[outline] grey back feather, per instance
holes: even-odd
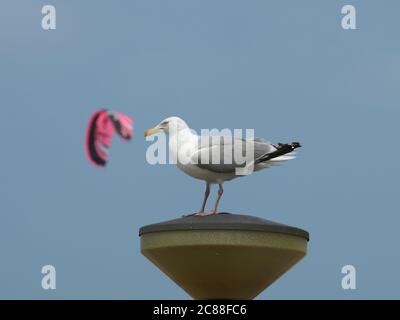
[[[276,150],[276,149],[272,144],[261,138],[255,138],[251,140],[240,139],[227,136],[204,136],[199,137],[198,150],[192,157],[192,161],[197,164],[198,167],[217,173],[234,173],[236,169],[244,167],[247,154],[249,152],[253,149],[253,160],[255,161],[265,155]]]

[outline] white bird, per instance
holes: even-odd
[[[218,205],[224,190],[222,186],[224,182],[235,178],[244,176],[245,174],[239,172],[247,172],[258,171],[269,167],[295,158],[294,149],[302,146],[297,141],[290,144],[272,144],[261,138],[247,139],[241,139],[233,137],[228,138],[226,135],[212,136],[200,136],[194,133],[188,126],[185,121],[178,117],[169,117],[159,123],[156,127],[146,130],[145,137],[149,136],[158,132],[163,132],[168,135],[170,140],[169,147],[179,169],[194,178],[206,181],[206,188],[204,197],[200,211],[194,214],[203,216],[217,213]],[[210,184],[219,184],[218,196],[213,208],[210,212],[205,212],[205,208],[208,197],[210,193]],[[244,157],[251,160],[244,162]]]

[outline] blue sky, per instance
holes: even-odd
[[[174,166],[151,166],[145,161],[147,143],[142,132],[170,115],[183,117],[193,129],[210,128],[254,128],[256,134],[275,142],[302,141],[296,161],[226,184],[220,210],[253,215],[307,229],[311,236],[307,257],[261,295],[260,299],[316,299],[398,298],[400,258],[398,248],[399,135],[400,55],[398,1],[247,1],[98,1],[41,1],[3,0],[0,4],[0,140],[1,144],[0,189],[0,298],[71,299],[188,299],[187,295],[140,254],[139,228],[144,225],[174,218],[198,208],[203,196],[203,183],[187,177]],[[130,144],[114,140],[109,166],[103,170],[91,166],[85,158],[83,146],[86,122],[93,111],[101,107],[108,107],[132,116],[135,121],[135,137]],[[57,30],[44,32],[41,27],[41,7],[47,4],[55,5],[57,12]],[[357,9],[357,30],[347,32],[341,28],[341,7],[352,3]],[[357,290],[346,291],[341,288],[341,267],[348,263],[357,268]],[[41,267],[47,264],[55,265],[57,272],[57,290],[44,291],[41,287]]]

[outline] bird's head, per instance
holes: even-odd
[[[171,135],[175,134],[184,129],[187,129],[188,127],[185,121],[178,117],[170,117],[163,120],[156,126],[145,131],[144,136],[146,137],[162,131],[166,134],[170,134]]]

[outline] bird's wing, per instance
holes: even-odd
[[[265,139],[256,137],[253,141],[254,141],[254,159],[257,160],[266,155],[276,150],[276,147]]]
[[[199,167],[216,173],[234,173],[237,168],[242,168],[247,165],[246,160],[252,160],[254,161],[277,149],[273,145],[261,138],[256,138],[248,140],[240,139],[224,136],[203,136],[199,138],[198,149],[193,154],[191,160],[194,163]],[[247,152],[253,151],[253,157],[248,159],[246,158]]]

